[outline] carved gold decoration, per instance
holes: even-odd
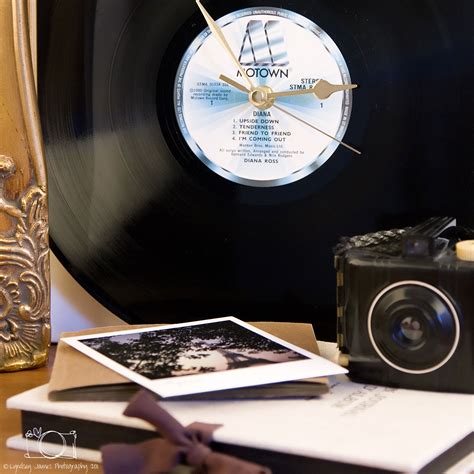
[[[44,153],[38,116],[28,23],[28,5],[26,0],[0,1],[0,66],[1,70],[0,85],[0,371],[11,371],[41,366],[47,361],[50,338],[50,288],[47,195]]]

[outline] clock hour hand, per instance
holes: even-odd
[[[310,123],[304,120],[290,112],[272,103],[271,107],[276,109],[290,117],[309,127],[330,138],[346,148],[359,155],[363,154],[358,150],[349,145],[333,136],[327,133]],[[219,77],[219,79],[244,93],[250,94],[251,91],[244,86],[230,78],[226,76],[221,74]],[[268,93],[268,100],[272,99],[271,97],[272,93]],[[308,93],[309,89],[305,91]]]
[[[221,29],[215,22],[200,2],[200,0],[196,0],[197,5],[204,17],[212,33],[218,40],[238,69],[247,82],[250,88],[254,88],[253,84],[245,70],[233,52],[226,39]]]
[[[314,93],[321,101],[328,98],[335,92],[354,89],[359,86],[356,84],[342,84],[338,85],[332,84],[325,80],[321,79],[312,88],[306,89],[277,92],[268,92],[268,99],[274,99],[280,97],[301,95]],[[250,90],[241,84],[226,76],[221,74],[219,78],[224,82],[245,93],[250,93]]]
[[[321,100],[327,99],[336,92],[358,88],[358,84],[332,84],[322,78],[316,82],[314,86],[308,89],[301,89],[288,91],[276,92],[269,93],[268,97],[272,99],[279,97],[295,96],[300,95],[313,93]]]

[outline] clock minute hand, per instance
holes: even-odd
[[[200,2],[200,0],[196,0],[197,5],[204,17],[211,31],[216,37],[219,41],[239,70],[242,75],[245,79],[249,85],[250,89],[254,88],[253,84],[245,70],[237,58],[234,54],[227,41],[222,31]]]
[[[356,84],[332,84],[322,78],[316,82],[314,86],[308,89],[301,89],[288,91],[276,92],[269,93],[267,97],[272,98],[309,94],[313,93],[321,100],[329,98],[333,93],[341,91],[354,89],[359,86]]]

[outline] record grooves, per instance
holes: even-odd
[[[467,2],[404,1],[386,5],[373,0],[355,2],[322,0],[265,1],[264,9],[282,17],[263,16],[245,17],[262,8],[261,1],[209,1],[203,3],[216,20],[227,16],[227,34],[243,30],[236,51],[248,65],[283,41],[289,51],[280,51],[283,79],[273,86],[289,87],[318,73],[296,76],[299,50],[291,39],[307,33],[292,26],[301,21],[319,26],[336,46],[358,88],[351,92],[352,109],[343,140],[362,151],[360,158],[339,145],[317,169],[309,159],[307,175],[275,185],[276,168],[237,167],[229,173],[213,150],[214,140],[204,138],[222,126],[233,109],[248,113],[238,92],[221,83],[212,97],[228,99],[229,107],[200,109],[207,90],[191,97],[188,115],[180,116],[176,105],[178,72],[182,67],[184,83],[199,73],[200,57],[214,46],[204,38],[196,52],[189,49],[207,26],[194,1],[186,0],[177,11],[173,2],[48,0],[39,3],[39,99],[47,152],[53,248],[76,279],[106,306],[131,323],[173,322],[231,314],[246,320],[308,321],[314,323],[319,339],[335,339],[335,283],[331,250],[340,236],[411,225],[431,215],[456,215],[461,224],[472,225],[474,172],[468,143],[471,91],[462,85],[473,79],[469,60],[473,45],[464,19],[472,17],[474,7]],[[308,137],[309,132],[271,109],[272,118],[288,125],[269,133]],[[258,28],[275,40],[269,49],[263,42],[257,52],[246,48],[245,34],[259,35]],[[315,132],[314,139],[301,140],[301,156],[321,139]],[[282,104],[304,114],[306,109],[289,99]],[[334,96],[320,107],[331,115]],[[338,74],[328,57],[327,74]],[[182,65],[187,53],[191,61]]]

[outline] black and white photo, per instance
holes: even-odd
[[[317,356],[232,317],[142,329],[63,339],[69,344],[104,365],[164,397],[270,383],[343,373],[344,369]]]

